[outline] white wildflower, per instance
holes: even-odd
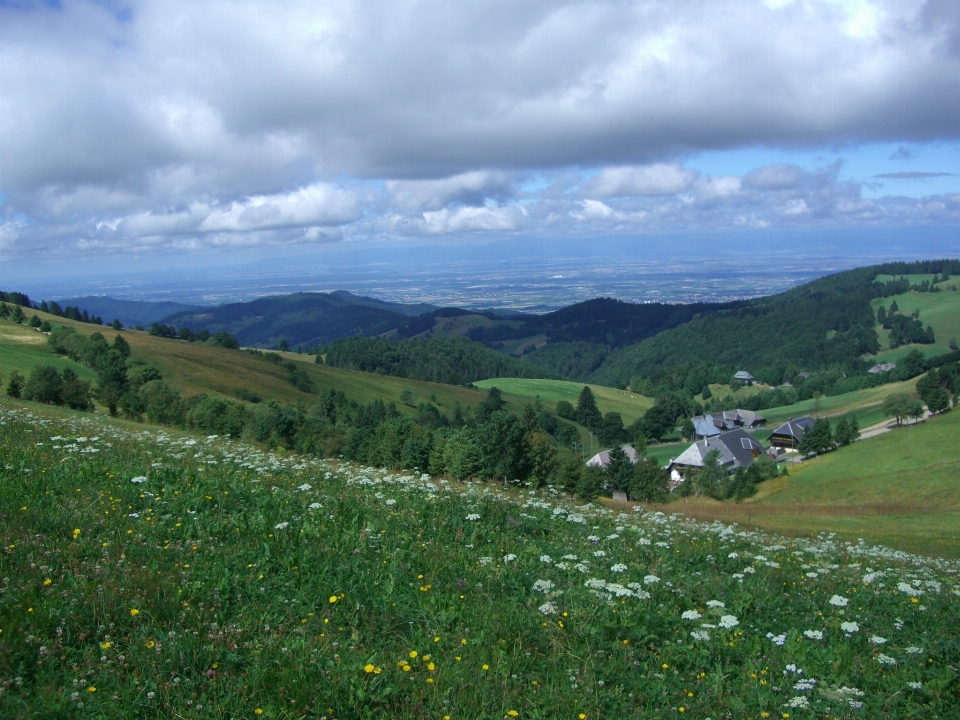
[[[548,564],[552,563],[552,558],[548,555],[541,555],[539,559],[542,562]]]
[[[532,587],[533,592],[550,592],[554,588],[554,584],[551,580],[541,579],[535,582]]]
[[[846,633],[850,634],[858,632],[860,628],[857,622],[843,622],[840,626],[841,630]]]
[[[779,646],[783,646],[786,640],[787,636],[786,634],[777,635],[773,635],[773,633],[767,633],[766,637]]]
[[[516,555],[511,553],[504,556],[503,559],[504,562],[507,563],[514,561],[517,557]]]
[[[731,629],[739,625],[739,620],[735,616],[729,615],[722,615],[718,623],[721,628],[727,629]]]
[[[491,563],[492,561],[492,557],[479,557],[478,561],[480,565],[487,565]]]
[[[916,647],[915,645],[911,645],[911,646],[904,649],[908,655],[920,655],[924,652],[922,647]]]
[[[475,513],[472,513],[467,515],[465,519],[468,521],[476,521],[480,519],[480,515]]]
[[[322,508],[322,506],[320,503],[314,502],[315,503],[311,503],[308,507],[309,509],[314,510]]]
[[[298,487],[297,489],[303,492],[304,492],[308,491],[312,489],[311,485],[307,483],[304,483],[299,486]]]
[[[697,630],[691,631],[690,636],[695,640],[703,642],[710,642],[710,634],[705,630],[699,629]]]
[[[869,638],[870,643],[877,645],[881,645],[886,643],[887,639],[876,635]]]
[[[706,603],[707,607],[716,608],[725,608],[725,604],[721,601],[715,600],[711,600]]]
[[[839,607],[844,607],[848,605],[849,600],[845,597],[837,595],[833,595],[828,602],[831,605]]]
[[[289,526],[289,522],[281,522],[275,526],[276,531],[277,530],[284,530]]]
[[[915,588],[909,584],[905,582],[900,582],[897,586],[898,590],[912,597],[914,597],[922,594],[922,591]]]
[[[807,698],[803,696],[797,696],[788,701],[788,707],[793,708],[805,708],[809,707],[809,702]]]
[[[698,620],[702,618],[702,614],[695,610],[688,610],[681,613],[681,618],[685,620]]]
[[[918,690],[922,689],[923,685],[921,682],[909,682],[908,681],[907,686],[912,689]]]
[[[543,614],[545,615],[556,614],[556,608],[554,604],[550,602],[546,602],[537,609]]]
[[[881,654],[876,657],[878,663],[882,665],[896,665],[896,660],[893,658],[884,654]]]
[[[611,572],[618,573],[622,573],[628,569],[627,565],[620,563],[618,563],[610,567]]]
[[[390,506],[391,506],[395,505],[397,501],[394,499],[388,499],[385,501],[385,505]]]
[[[823,640],[823,632],[818,630],[805,630],[802,634],[806,637],[813,640]]]
[[[131,478],[130,482],[136,484],[142,484],[147,482],[147,477],[145,476],[136,476],[138,477]]]
[[[655,584],[660,582],[660,577],[653,575],[646,575],[643,579],[644,584],[650,585],[651,584]]]

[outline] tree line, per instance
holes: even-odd
[[[418,338],[396,341],[351,337],[338,339],[321,348],[316,362],[335,367],[456,385],[497,377],[541,378],[548,374],[508,356],[461,337]],[[548,375],[554,380],[558,376]]]

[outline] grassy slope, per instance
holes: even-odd
[[[0,529],[0,573],[4,578],[0,617],[0,674],[9,685],[0,696],[0,716],[7,718],[300,718],[675,718],[736,717],[939,718],[954,717],[956,584],[956,564],[932,564],[819,539],[811,543],[704,527],[649,513],[618,515],[596,505],[580,506],[550,495],[500,492],[492,485],[431,482],[327,461],[264,454],[253,447],[137,425],[123,433],[121,424],[4,399],[0,407]],[[780,678],[798,663],[818,683],[807,712],[783,712],[797,692]],[[837,712],[840,685],[862,687],[862,710]],[[874,661],[873,633],[891,639],[881,650],[897,659],[890,667]],[[914,578],[929,581],[920,600],[892,588]],[[712,629],[693,642],[694,623],[680,615],[696,608]],[[865,563],[884,571],[887,589],[862,583]],[[584,569],[543,559],[576,553]],[[840,621],[854,619],[863,629],[855,635],[841,633]],[[845,610],[826,600],[836,593],[850,600]],[[824,629],[821,640],[805,639],[808,628]],[[770,643],[769,632],[785,633],[786,642]],[[922,682],[923,691],[905,692],[907,682]]]
[[[906,345],[893,350],[889,349],[889,332],[878,326],[877,331],[880,338],[882,350],[877,356],[877,362],[896,362],[916,347],[927,356],[950,352],[949,343],[951,339],[960,340],[960,291],[950,291],[945,288],[960,282],[954,278],[937,286],[945,289],[941,293],[928,293],[910,292],[895,296],[873,300],[871,305],[875,313],[881,304],[888,308],[895,299],[902,314],[909,314],[916,310],[920,312],[919,318],[925,328],[928,324],[934,328],[936,339],[935,345]]]
[[[414,393],[415,403],[433,398],[442,412],[447,412],[458,400],[464,407],[475,406],[486,396],[486,392],[435,383],[431,383],[316,365],[312,356],[293,353],[281,353],[285,358],[297,361],[313,382],[315,393],[303,393],[288,383],[286,370],[248,353],[157,337],[141,331],[125,330],[119,332],[132,347],[132,361],[157,367],[168,383],[184,396],[212,392],[232,397],[238,386],[254,390],[264,399],[309,406],[316,402],[317,394],[332,388],[343,391],[351,398],[361,402],[369,402],[375,399],[396,403],[401,410],[407,408],[399,401],[404,389]],[[96,375],[89,368],[69,360],[59,358],[48,349],[45,336],[25,326],[17,326],[7,321],[0,321],[0,375],[6,378],[12,369],[18,369],[26,376],[31,368],[41,364],[72,368],[85,379],[96,380]],[[41,319],[73,327],[86,335],[100,330],[109,340],[119,333],[110,328],[75,322],[37,312]],[[527,399],[506,396],[508,408],[520,412]]]
[[[5,320],[0,320],[0,373],[5,387],[12,370],[18,370],[24,377],[28,377],[31,370],[40,365],[53,365],[59,370],[69,367],[83,379],[88,381],[96,379],[96,374],[87,367],[67,359],[59,357],[48,349],[47,336],[31,328]]]
[[[544,404],[554,408],[557,401],[565,400],[575,405],[585,383],[554,380],[511,378],[495,378],[474,383],[476,387],[485,388],[496,386],[506,395],[532,400],[538,396]],[[653,399],[628,391],[590,384],[589,386],[594,394],[598,407],[602,413],[619,412],[625,424],[629,425],[641,416],[653,403]]]
[[[858,537],[908,551],[960,558],[960,444],[960,412],[954,411],[919,424],[862,441],[810,461],[791,471],[791,476],[763,483],[756,497],[739,505],[693,500],[668,506],[699,518],[722,519],[791,535],[828,531],[856,541]]]

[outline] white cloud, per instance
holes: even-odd
[[[489,171],[473,171],[446,178],[426,180],[389,180],[384,184],[392,201],[403,208],[414,210],[421,209],[436,210],[451,202],[455,202],[478,206],[483,205],[488,199],[512,197],[514,193],[510,179],[506,173]]]
[[[785,164],[713,176],[685,167],[684,161],[702,150],[756,147],[842,147],[868,142],[923,144],[960,138],[960,9],[951,0],[790,0],[683,2],[671,0],[450,3],[444,0],[373,5],[352,0],[260,2],[145,0],[119,16],[109,3],[75,1],[0,5],[0,149],[0,248],[7,254],[34,247],[183,248],[459,233],[586,232],[585,227],[626,233],[653,227],[723,227],[740,224],[953,222],[957,201],[947,194],[921,200],[861,198],[859,184],[841,182],[835,169],[812,170]]]
[[[661,163],[643,166],[606,168],[583,190],[584,194],[599,197],[608,197],[638,195],[671,195],[687,190],[697,177],[696,171],[686,169],[678,164],[665,164]]]
[[[428,234],[446,234],[462,232],[493,231],[513,231],[519,228],[527,215],[526,209],[517,205],[502,207],[461,207],[451,210],[445,208],[438,211],[423,212],[423,227]]]

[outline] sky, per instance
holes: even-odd
[[[121,272],[160,277],[188,266],[209,278],[225,267],[274,267],[291,271],[378,254],[394,259],[384,272],[403,273],[405,251],[433,247],[444,257],[504,259],[517,252],[549,259],[552,246],[581,257],[675,257],[712,248],[717,253],[746,237],[757,249],[790,241],[809,255],[844,244],[852,261],[872,254],[960,254],[960,4],[954,0],[723,0],[374,2],[68,1],[0,0],[0,285]]]

